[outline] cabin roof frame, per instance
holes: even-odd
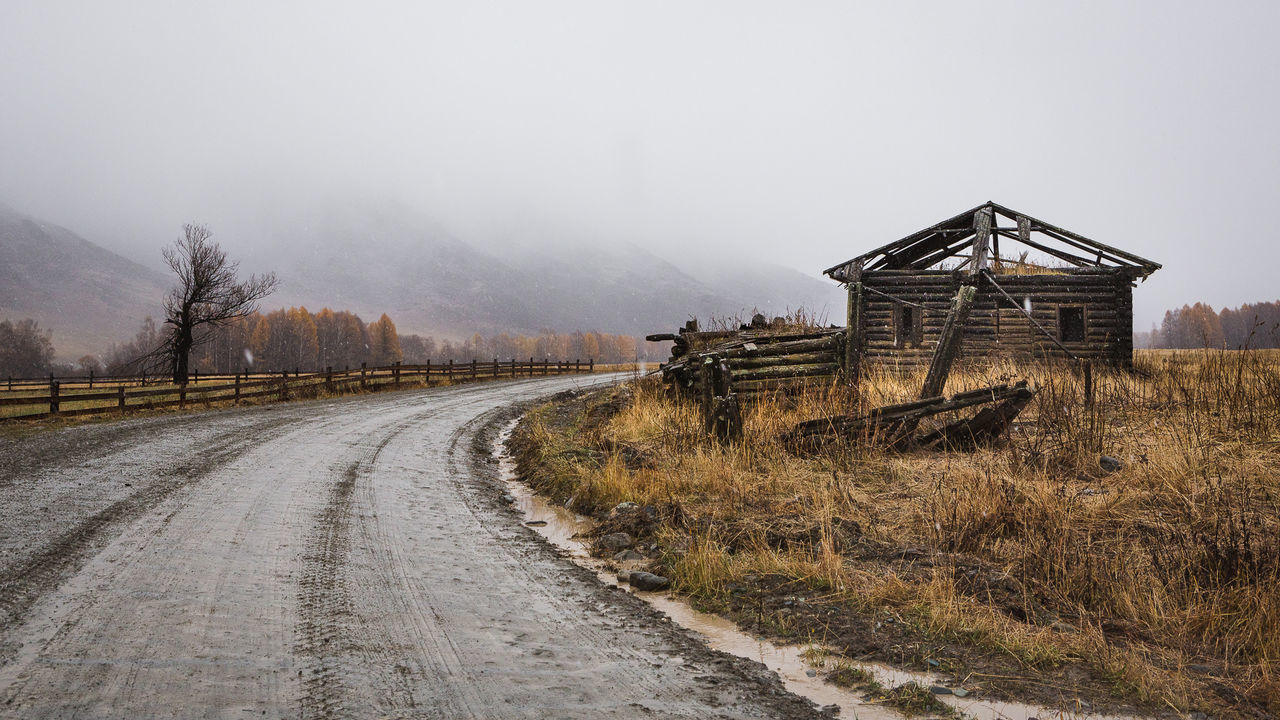
[[[1038,251],[1081,269],[1128,270],[1134,278],[1145,278],[1162,267],[1159,263],[1091,239],[1016,210],[989,201],[917,232],[826,269],[823,274],[841,283],[855,282],[863,271],[890,270],[927,270],[947,259],[963,253],[974,246],[976,217],[982,210],[991,210],[990,236],[996,243],[1000,237]],[[1000,217],[1014,222],[1014,227],[998,226]]]

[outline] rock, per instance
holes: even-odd
[[[607,550],[614,551],[623,550],[629,548],[634,544],[634,539],[627,533],[619,532],[603,536],[596,543],[597,547]]]
[[[1119,471],[1124,467],[1124,463],[1119,459],[1109,456],[1104,456],[1099,457],[1099,466],[1105,473],[1113,473]]]
[[[953,694],[952,689],[942,686],[934,685],[929,688],[929,690],[932,694],[939,695],[948,695]]]
[[[839,714],[841,709],[839,705],[835,704],[831,704],[820,707],[819,712],[822,714],[835,716]]]
[[[612,559],[618,562],[623,562],[641,560],[645,559],[643,555],[633,550],[624,550],[614,555]]]
[[[967,689],[961,688],[953,688],[952,692],[954,696],[962,698],[966,697],[971,693]]]
[[[620,503],[613,508],[610,513],[611,517],[636,511],[640,507],[637,503],[628,501]]]
[[[504,493],[501,497],[502,501],[508,504],[514,504],[516,501],[516,497],[510,493]]]
[[[617,578],[618,582],[623,583],[630,583],[630,578],[634,571],[626,570],[622,570],[617,573]]]
[[[543,520],[531,520],[525,522],[525,525],[532,527],[542,527],[548,525],[547,521]]]
[[[812,669],[807,669],[806,672],[806,676],[811,678],[817,676],[817,674],[816,670]]]
[[[666,589],[670,587],[671,581],[665,577],[646,572],[632,572],[629,577],[629,582],[633,588],[643,591],[656,591]]]
[[[1194,711],[1188,715],[1189,720],[1208,720],[1208,716],[1204,713],[1199,711]]]

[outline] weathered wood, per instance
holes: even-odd
[[[838,362],[825,363],[809,365],[789,365],[739,370],[732,371],[732,378],[735,383],[741,380],[758,380],[797,377],[806,377],[818,375],[833,375],[841,369]]]
[[[976,296],[976,287],[969,285],[963,285],[955,296],[921,391],[922,398],[940,395],[951,368],[962,346],[963,329]]]
[[[1025,309],[996,283],[992,274],[988,272],[985,275],[986,280],[1006,299],[1024,315],[1040,333],[1047,337],[1065,353],[1074,360],[1076,356],[1034,319],[1030,313],[1027,313]]]
[[[993,219],[992,209],[984,207],[974,214],[974,224],[975,236],[972,247],[969,270],[969,276],[974,277],[988,268],[989,243]]]
[[[831,351],[780,355],[758,356],[742,356],[725,358],[729,368],[735,370],[786,365],[797,365],[830,362],[835,356]]]
[[[743,424],[740,404],[737,396],[733,394],[715,398],[711,419],[711,431],[722,443],[742,439]]]

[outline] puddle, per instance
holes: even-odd
[[[531,527],[548,541],[564,551],[579,565],[596,573],[603,583],[622,587],[669,616],[673,622],[697,634],[713,649],[761,662],[780,676],[789,691],[812,700],[819,706],[837,705],[841,710],[831,717],[865,720],[902,720],[905,715],[880,703],[862,699],[862,692],[849,690],[824,682],[820,676],[824,665],[808,662],[803,656],[806,650],[820,646],[781,646],[743,632],[734,623],[719,616],[695,610],[684,600],[666,593],[637,591],[624,583],[618,583],[616,573],[601,560],[590,556],[585,544],[574,536],[591,528],[592,519],[549,502],[515,479],[514,462],[505,451],[506,442],[515,425],[514,421],[495,439],[494,454],[499,460],[500,475],[526,525]],[[1103,715],[952,695],[934,695],[938,699],[975,720],[1136,720],[1132,717]],[[882,686],[890,689],[911,681],[926,687],[937,686],[950,687],[945,676],[903,670],[879,663],[851,663],[871,674]]]

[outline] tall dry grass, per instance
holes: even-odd
[[[951,393],[1026,376],[1039,392],[1001,445],[968,453],[888,452],[872,444],[841,443],[813,456],[795,456],[780,439],[798,421],[912,399],[921,385],[924,370],[881,367],[868,372],[858,393],[838,385],[815,387],[798,396],[767,396],[746,405],[743,441],[722,446],[707,439],[695,405],[674,399],[654,379],[633,383],[619,410],[604,422],[584,424],[574,441],[599,453],[560,461],[565,492],[584,510],[625,501],[679,508],[663,537],[676,587],[713,606],[743,577],[773,573],[796,579],[832,602],[863,610],[889,609],[910,620],[923,634],[1005,657],[1022,668],[1051,668],[1070,662],[1086,663],[1113,682],[1115,693],[1177,708],[1232,708],[1220,686],[1273,713],[1280,709],[1280,368],[1280,356],[1263,352],[1152,352],[1138,352],[1135,372],[1094,369],[1095,403],[1084,403],[1082,379],[1070,365],[995,361],[965,364],[947,383]],[[928,554],[926,567],[900,562],[903,547]],[[1101,454],[1120,459],[1124,468],[1109,474],[1098,465]]]

